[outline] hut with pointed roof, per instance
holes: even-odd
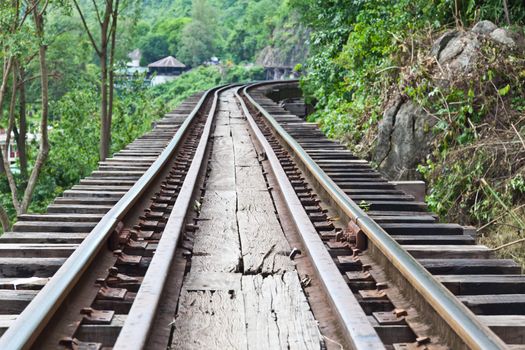
[[[186,66],[174,57],[173,56],[169,56],[159,60],[148,65],[148,70],[149,74],[157,73],[157,75],[167,76],[174,75],[179,75],[186,70]]]

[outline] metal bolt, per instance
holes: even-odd
[[[301,250],[297,248],[294,247],[291,252],[290,251],[289,258],[292,260],[294,260],[295,256],[299,254],[300,255],[302,254]]]

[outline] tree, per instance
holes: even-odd
[[[142,58],[146,64],[154,62],[162,58],[167,56],[169,54],[169,44],[166,37],[161,34],[149,34],[140,45],[140,49],[142,53]]]
[[[0,44],[2,49],[3,67],[2,82],[0,86],[0,119],[2,118],[3,104],[7,93],[10,75],[11,91],[8,109],[8,126],[6,132],[6,141],[2,149],[2,159],[12,198],[12,202],[17,214],[21,215],[27,212],[29,205],[41,171],[49,153],[48,132],[48,74],[46,56],[47,45],[44,40],[44,16],[50,1],[30,0],[24,4],[17,0],[13,0],[8,3],[4,3],[0,9],[0,15],[3,20],[0,24],[3,33],[0,37]],[[11,170],[8,153],[12,132],[16,127],[15,107],[19,90],[25,85],[23,64],[33,59],[36,55],[39,59],[39,72],[41,96],[41,109],[39,150],[32,170],[21,199],[19,199],[17,182]],[[5,232],[9,227],[9,219],[3,206],[0,210],[0,221]],[[23,53],[29,53],[33,47],[31,37],[37,37],[37,53],[29,54],[29,60],[25,59]],[[20,104],[21,112],[25,114],[25,93],[22,89]],[[33,27],[26,26],[27,17],[33,17]],[[21,129],[25,130],[25,121],[21,121]]]
[[[185,26],[182,36],[179,56],[183,61],[195,66],[200,64],[215,54],[217,48],[216,39],[217,41],[216,10],[205,0],[193,0],[192,5],[192,15],[191,22]]]
[[[26,79],[25,68],[22,64],[18,70],[18,89],[19,97],[18,95],[19,103],[19,121],[18,128],[15,128],[14,130],[19,157],[20,169],[22,178],[26,179],[28,175],[28,163],[26,141],[27,143],[27,127],[26,104],[26,94],[25,81]]]
[[[77,0],[72,0],[80,17],[85,30],[90,40],[90,42],[98,57],[100,62],[100,88],[101,98],[100,115],[101,123],[99,152],[101,161],[108,157],[111,143],[111,125],[113,108],[115,51],[117,28],[117,24],[120,0],[105,0],[101,6],[98,5],[99,0],[92,0],[93,6],[91,10],[95,12],[100,38],[99,42],[96,41],[93,32],[88,23],[84,11]],[[100,10],[103,6],[104,10]]]

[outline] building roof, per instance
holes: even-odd
[[[172,56],[169,56],[155,62],[149,64],[148,67],[151,68],[185,68],[186,66],[182,63]]]

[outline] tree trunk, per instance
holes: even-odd
[[[107,63],[106,50],[105,48],[100,58],[101,70],[101,121],[100,128],[101,126],[100,151],[100,160],[105,160],[108,156],[109,153],[110,135],[108,132],[108,87],[107,80],[108,74]]]
[[[26,180],[28,176],[28,165],[26,144],[27,136],[27,129],[26,106],[25,79],[25,71],[23,67],[20,67],[19,72],[19,131],[18,129],[19,134],[17,138],[17,144],[19,155],[21,175]]]
[[[100,160],[104,160],[108,157],[111,140],[111,136],[110,123],[108,109],[108,34],[110,21],[112,14],[112,0],[106,0],[106,7],[100,33],[101,38],[100,55],[99,53],[101,69],[101,128],[100,151]]]
[[[109,92],[108,129],[111,135],[111,129],[113,112],[114,92],[114,69],[115,53],[116,39],[117,25],[119,4],[119,0],[116,0],[114,9],[112,13],[111,40],[110,62],[109,81]]]
[[[113,60],[111,55],[111,62],[108,70],[108,42],[110,38],[108,34],[113,34],[109,32],[110,28],[116,27],[116,23],[111,22],[112,18],[115,22],[118,12],[113,10],[113,0],[105,0],[105,10],[101,19],[100,13],[98,13],[97,18],[100,28],[100,46],[96,43],[82,10],[77,0],[73,0],[74,5],[78,12],[85,30],[86,30],[90,41],[100,60],[101,74],[100,91],[101,95],[100,126],[100,137],[99,152],[100,160],[104,160],[109,156],[111,141],[111,120],[112,116],[113,86],[113,79],[110,73],[112,69]],[[118,0],[116,1],[116,9],[118,9]]]
[[[0,221],[4,233],[9,231],[10,229],[10,222],[9,217],[5,209],[1,204],[0,207]]]
[[[40,132],[41,134],[39,152],[25,190],[23,199],[21,204],[20,213],[26,213],[32,198],[33,193],[37,183],[39,175],[49,153],[48,130],[47,131],[48,123],[48,72],[46,58],[46,54],[47,46],[42,42],[39,47],[40,82],[41,84],[41,115]],[[43,39],[44,33],[44,17],[43,10],[40,14],[36,5],[34,11],[34,20],[37,33],[41,39]]]
[[[3,156],[2,147],[0,147],[0,174],[3,174],[5,171],[5,169],[3,161]]]
[[[510,26],[511,25],[509,12],[508,5],[508,0],[503,0],[503,5],[505,17],[508,26]]]
[[[2,105],[3,107],[3,103],[7,90],[9,78],[9,75],[11,72],[12,65],[13,59],[12,57],[8,57],[4,59],[2,82],[0,88],[0,121],[2,118],[3,110]]]
[[[11,62],[12,62],[11,58],[4,58],[3,70],[2,81],[0,88],[0,121],[2,118],[3,106],[3,102],[7,89],[7,87],[8,79],[11,67]],[[0,148],[0,156],[2,156],[2,158],[0,158],[0,172],[3,173],[5,172],[5,168],[3,160],[3,153],[1,147]]]
[[[14,61],[11,69],[12,73],[12,90],[9,110],[8,115],[8,126],[5,132],[6,136],[5,144],[3,145],[2,154],[2,160],[4,165],[4,169],[5,173],[11,193],[12,201],[17,213],[19,214],[20,207],[20,203],[18,197],[18,192],[16,180],[11,170],[10,166],[9,157],[11,137],[11,133],[13,129],[15,124],[14,105],[16,101],[17,82],[17,78],[16,65]]]

